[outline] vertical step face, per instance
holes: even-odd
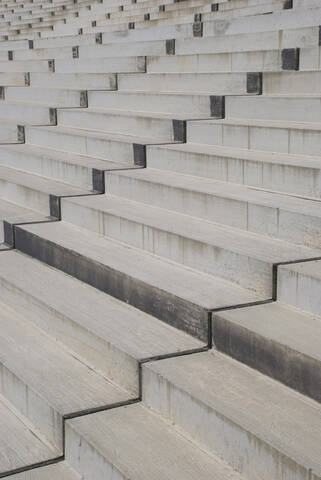
[[[0,440],[1,453],[0,458],[0,474],[9,473],[14,471],[37,463],[43,461],[47,461],[59,456],[59,450],[49,443],[43,435],[29,422],[27,418],[17,412],[7,400],[0,394],[0,409],[1,413],[0,420],[1,433]]]
[[[314,262],[300,263],[280,267],[278,270],[278,297],[280,302],[291,305],[299,309],[316,315],[321,317],[321,305],[319,292],[321,275],[321,263],[319,260]]]

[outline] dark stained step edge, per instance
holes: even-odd
[[[212,323],[211,321],[213,347],[219,351],[231,357],[301,393],[321,403],[321,362],[282,343],[282,339],[275,341],[248,329],[244,326],[238,325],[219,316],[219,311],[212,312]],[[274,289],[272,302],[277,301],[277,274],[279,266],[321,260],[321,257],[280,263],[274,266]]]

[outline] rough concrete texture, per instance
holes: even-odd
[[[318,0],[90,0],[0,0],[0,477],[25,480],[321,480],[321,206],[321,8]]]

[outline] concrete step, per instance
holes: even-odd
[[[282,241],[213,223],[197,218],[135,202],[117,197],[103,195],[89,198],[62,199],[62,217],[64,221],[139,249],[205,273],[236,283],[244,288],[252,290],[264,298],[272,296],[272,266],[280,262],[295,260],[299,258],[311,258],[317,256],[320,250],[301,247]],[[184,255],[178,245],[182,245]]]
[[[0,475],[5,474],[27,466],[35,464],[41,461],[46,461],[59,456],[59,450],[49,443],[26,417],[16,411],[10,403],[0,393],[0,427],[1,431],[0,442]]]
[[[293,29],[315,27],[321,19],[321,8],[312,8],[304,11],[298,10],[285,10],[268,15],[255,15],[251,17],[241,17],[232,19],[230,22],[227,20],[217,27],[216,21],[208,21],[203,23],[203,36],[214,36],[223,32],[225,35],[245,33],[263,32],[286,29]]]
[[[162,93],[137,92],[133,91],[119,91],[113,92],[93,91],[88,93],[88,107],[91,109],[119,109],[123,111],[139,112],[151,112],[156,116],[158,112],[163,113],[194,115],[198,115],[210,117],[212,113],[211,110],[211,95],[197,95]]]
[[[4,87],[4,97],[6,102],[23,103],[28,103],[37,106],[37,104],[41,104],[52,107],[83,107],[87,105],[87,95],[86,91],[58,88],[24,87]]]
[[[34,87],[49,88],[67,88],[85,90],[116,90],[116,76],[112,73],[66,73],[62,74],[54,73],[30,73],[30,86]]]
[[[79,188],[60,182],[12,168],[4,166],[0,166],[0,197],[6,200],[36,211],[46,215],[58,216],[56,209],[56,201],[50,200],[51,196],[58,198],[65,196],[73,195],[90,194],[88,190]],[[53,215],[55,211],[57,215]]]
[[[66,480],[81,480],[81,476],[74,470],[64,461],[46,466],[42,466],[38,468],[13,475],[11,477],[12,480],[51,480],[55,479]]]
[[[226,118],[246,118],[260,120],[289,121],[290,122],[302,122],[321,123],[321,96],[279,96],[259,95],[257,96],[227,96],[225,102],[225,110]]]
[[[232,300],[233,304],[243,304],[255,301],[260,298],[252,291],[247,290],[231,282],[190,269],[139,250],[108,239],[87,230],[62,222],[52,222],[47,224],[18,227],[15,232],[16,248],[21,251],[41,260],[119,299],[204,341],[208,340],[208,311],[229,306]],[[77,265],[80,260],[81,268]]]
[[[123,171],[107,173],[105,180],[107,193],[130,200],[200,218],[212,222],[270,237],[278,238],[299,245],[306,245],[312,248],[319,249],[320,241],[320,202],[240,185],[193,176],[147,168],[139,171]]]
[[[4,119],[5,120],[11,123],[14,122],[23,124],[38,125],[56,125],[56,114],[54,109],[52,109],[44,104],[36,104],[25,102],[16,102],[4,100],[0,102],[0,117],[4,123]]]
[[[320,70],[320,59],[321,51],[320,46],[316,46],[308,48],[302,49],[301,48],[300,55],[300,70]]]
[[[134,75],[119,74],[118,79],[118,86],[119,90],[129,90],[153,92],[171,92],[216,95],[222,95],[226,94],[233,95],[245,95],[248,91],[248,77],[246,73],[201,73],[200,74],[190,73],[181,74],[177,73],[173,73]],[[252,93],[259,93],[259,89],[256,88]]]
[[[263,79],[263,91],[265,94],[284,95],[290,94],[295,95],[321,95],[321,71],[301,71],[299,72],[282,72],[282,74],[274,73],[265,73]]]
[[[74,110],[70,109],[63,110],[59,109],[57,112],[57,125],[64,127],[75,127],[85,129],[90,129],[94,126],[97,132],[117,133],[123,135],[153,137],[164,143],[179,142],[185,141],[185,120],[188,114],[180,113],[169,113],[142,111],[133,111],[121,109],[87,108]],[[194,113],[194,117],[200,117],[200,114]],[[204,114],[204,118],[208,118],[208,114]]]
[[[28,418],[48,441],[62,454],[63,450],[63,425],[65,416],[74,416],[83,412],[134,399],[134,395],[111,382],[105,377],[95,371],[90,364],[86,364],[82,356],[77,357],[54,339],[29,322],[24,316],[3,303],[0,316],[1,330],[0,345],[1,343],[2,388],[1,393],[20,413]]]
[[[52,38],[39,38],[34,40],[34,49],[43,48],[54,48],[65,47],[69,46],[72,47],[76,45],[80,46],[81,45],[95,45],[96,41],[95,34],[89,34],[87,35],[77,35],[73,36],[71,35],[64,37],[60,37],[56,35]]]
[[[15,251],[11,251],[1,257],[0,298],[39,328],[66,346],[77,356],[82,358],[97,371],[134,395],[139,396],[139,364],[149,359],[196,350],[205,347],[204,343],[108,295],[36,260]],[[49,281],[52,288],[46,288]],[[67,298],[65,291],[69,292]]]
[[[231,72],[262,72],[277,71],[281,70],[282,63],[280,50],[263,50],[261,51],[248,51],[242,52],[205,54],[183,55],[161,56],[151,56],[147,57],[146,69],[148,73],[189,73],[193,72],[198,73]],[[266,88],[264,82],[264,90]]]
[[[25,171],[90,190],[98,190],[94,176],[97,170],[102,177],[104,171],[111,170],[139,168],[132,164],[115,162],[104,160],[91,156],[68,153],[63,150],[59,150],[40,147],[36,145],[23,144],[18,146],[14,145],[0,147],[0,164],[10,167]]]
[[[264,189],[318,198],[321,198],[321,184],[319,179],[321,171],[321,157],[304,155],[270,152],[240,148],[192,143],[162,146],[149,146],[147,150],[147,163],[149,167],[162,170],[179,172],[185,174],[220,180],[225,182],[242,184]]]
[[[145,71],[145,57],[129,57],[123,56],[125,57],[98,58],[100,59],[92,58],[87,58],[83,60],[79,59],[71,60],[55,60],[55,72],[62,74],[63,73],[70,73],[74,75],[79,73],[82,74],[95,74],[100,73],[143,72]]]
[[[57,149],[57,144],[63,151],[89,156],[122,164],[135,164],[138,166],[143,166],[145,161],[144,149],[147,144],[162,143],[157,138],[104,133],[94,130],[87,130],[80,128],[62,127],[58,126],[56,127],[26,127],[25,134],[27,143],[47,148]],[[135,145],[139,145],[137,152]]]
[[[164,25],[156,28],[136,29],[128,29],[121,31],[102,32],[102,44],[135,42],[140,41],[161,40],[193,37],[193,31],[192,24],[184,24],[182,25]]]
[[[6,51],[11,50],[14,48],[15,50],[22,49],[27,49],[28,47],[28,41],[26,40],[21,40],[17,41],[4,41],[0,42],[0,50],[2,51]]]
[[[4,73],[13,72],[17,73],[20,72],[46,72],[50,71],[49,68],[48,61],[44,60],[36,60],[32,61],[14,61],[0,62],[0,72],[6,72]]]
[[[321,392],[319,387],[321,380],[321,359],[319,342],[321,331],[321,317],[317,317],[280,302],[276,302],[268,304],[217,313],[213,315],[213,342],[216,349],[257,370],[312,398],[317,401],[321,402]]]
[[[230,119],[196,122],[187,122],[187,141],[191,143],[205,144],[263,151],[320,156],[321,127],[321,123],[285,121],[249,119],[237,118]]]
[[[321,261],[313,261],[315,262],[302,263],[298,263],[291,265],[284,265],[278,269],[278,298],[280,302],[287,304],[304,311],[321,317],[321,305],[319,292],[321,277]]]
[[[146,406],[159,413],[192,441],[197,442],[202,448],[220,456],[249,480],[266,477],[281,480],[285,475],[289,478],[294,474],[297,479],[305,480],[312,468],[312,478],[320,479],[321,469],[319,452],[321,411],[321,405],[284,386],[272,379],[215,351],[183,357],[149,364],[143,367],[143,401]],[[298,434],[304,441],[298,441]]]
[[[9,122],[4,120],[0,120],[0,144],[3,144],[18,143],[21,141],[19,137],[19,132],[18,127],[16,122]],[[0,106],[1,108],[1,103]]]
[[[11,232],[4,229],[4,220],[10,224],[30,223],[33,222],[47,221],[50,219],[48,217],[35,210],[29,209],[24,206],[18,205],[15,203],[9,202],[0,197],[0,242],[7,242],[7,244],[12,244]]]
[[[25,50],[15,50],[13,53],[13,57],[15,61],[20,61],[25,60],[32,61],[36,60],[67,59],[72,59],[72,47],[66,46],[67,47],[47,48],[36,48]]]
[[[24,86],[26,85],[26,81],[25,74],[23,73],[2,73],[4,72],[0,73],[0,82],[1,86]]]
[[[215,478],[237,480],[242,480],[240,475],[227,464],[216,456],[203,451],[195,443],[185,439],[181,432],[160,417],[141,405],[137,404],[120,409],[115,409],[85,418],[68,421],[66,425],[66,460],[74,469],[91,479],[98,470],[109,475],[116,475],[121,480],[128,478],[139,480],[145,475],[149,478],[175,480],[192,480],[196,478],[200,480],[209,480]]]
[[[134,56],[142,56],[151,55],[160,56],[166,55],[166,41],[162,40],[158,41],[136,42],[131,42],[128,44],[121,43],[100,45],[84,45],[80,46],[78,51],[79,55],[79,59],[84,60],[90,58],[95,58],[110,57],[108,58],[127,56],[127,57]]]

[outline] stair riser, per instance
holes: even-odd
[[[147,73],[160,73],[165,72],[178,73],[187,72],[185,73],[195,72],[199,73],[224,72],[262,72],[277,71],[281,69],[281,61],[279,51],[275,51],[257,52],[248,52],[230,53],[196,55],[192,56],[189,55],[161,57],[156,56],[147,58]]]
[[[23,151],[18,152],[7,150],[0,157],[0,164],[34,173],[43,176],[62,181],[65,183],[90,189],[93,187],[92,174],[93,176],[92,170],[93,169],[78,165],[74,165],[70,163],[57,161],[49,157],[24,154]]]
[[[57,60],[55,63],[55,73],[70,73],[74,74],[79,73],[92,74],[99,73],[134,72],[145,72],[145,57],[125,57],[123,58],[112,58],[110,59],[106,58],[78,60]]]
[[[133,144],[129,143],[105,140],[76,135],[69,135],[55,132],[54,129],[50,132],[30,128],[26,128],[26,143],[37,145],[49,148],[56,148],[58,144],[61,149],[67,152],[72,152],[96,157],[122,163],[124,162],[133,163]]]
[[[0,277],[0,299],[20,313],[27,319],[33,323],[66,346],[72,351],[88,362],[95,370],[99,371],[108,378],[137,396],[139,395],[139,366],[137,360],[101,338],[85,329],[80,324],[76,323],[70,318],[49,305],[44,303],[39,299],[27,294],[9,282],[6,278]]]
[[[297,166],[290,166],[245,160],[231,157],[225,157],[187,152],[179,152],[148,146],[147,165],[152,168],[171,170],[185,174],[208,178],[212,178],[227,182],[248,185],[278,191],[320,198],[321,194],[321,180],[320,171],[316,169]]]
[[[248,18],[237,18],[230,22],[222,22],[222,24],[217,26],[216,22],[204,22],[203,29],[203,36],[211,36],[224,33],[226,35],[234,34],[267,32],[275,30],[310,28],[315,28],[316,16],[320,14],[318,9],[308,11],[303,15],[301,11],[291,11],[290,13],[286,10],[280,13],[277,19],[271,15],[259,15],[249,20]]]
[[[21,251],[69,274],[80,280],[133,306],[202,340],[208,342],[208,312],[199,306],[172,295],[164,291],[128,276],[121,272],[104,266],[93,261],[89,258],[80,255],[25,231],[18,226],[15,233],[16,248]]]
[[[44,61],[34,62],[17,62],[11,61],[13,62],[0,62],[0,72],[22,72],[20,73],[27,72],[49,72],[49,69],[48,62]]]
[[[0,73],[0,85],[3,86],[25,86],[25,77],[24,73]]]
[[[228,146],[255,150],[274,151],[277,145],[277,152],[286,153],[302,154],[313,155],[320,155],[321,130],[307,130],[291,128],[272,128],[256,126],[228,125],[217,124],[207,125],[202,122],[187,122],[187,141],[193,143],[201,143]]]
[[[33,89],[29,87],[23,88],[7,87],[4,93],[6,101],[19,102],[31,102],[42,103],[47,106],[56,107],[80,107],[82,102],[82,95],[79,91],[71,90],[65,90],[41,89],[39,88]]]
[[[320,70],[321,60],[321,50],[320,46],[315,46],[317,47],[311,47],[306,49],[302,49],[300,52],[300,69],[303,70]]]
[[[269,298],[272,294],[272,265],[221,247],[217,247],[169,232],[164,231],[123,218],[116,217],[96,210],[77,205],[67,201],[62,201],[62,217],[64,221],[75,224],[118,241],[125,242],[130,245],[156,255],[195,269],[232,281],[259,294],[264,298]]]
[[[114,74],[62,74],[58,75],[51,73],[46,74],[30,73],[30,87],[57,88],[70,88],[82,90],[98,90],[102,89],[109,90],[115,90],[116,86],[116,78]]]
[[[320,244],[320,229],[321,225],[320,218],[312,215],[302,215],[271,206],[266,206],[241,200],[227,198],[223,194],[212,195],[196,191],[156,184],[135,178],[126,177],[115,173],[106,173],[106,192],[116,196],[175,211],[233,227],[290,241],[296,243],[318,248]]]
[[[83,478],[112,478],[116,480],[127,480],[127,477],[123,475],[101,455],[95,447],[89,443],[87,439],[80,435],[70,426],[67,420],[65,431],[65,440],[66,450],[65,459],[70,466],[83,475]]]
[[[278,480],[290,480],[294,478],[300,480],[307,480],[307,469],[301,466],[272,447],[267,443],[217,411],[210,408],[147,368],[143,367],[143,403],[162,415],[179,428],[189,437],[207,450],[214,452],[225,460],[233,467],[250,480],[255,480],[259,478],[272,478]]]
[[[214,314],[212,322],[213,327],[213,343],[216,349],[276,380],[310,397],[321,403],[321,396],[319,386],[321,382],[320,362],[288,347],[260,335],[248,329],[222,318],[219,314]]]
[[[190,114],[211,116],[210,96],[188,95],[171,95],[167,98],[166,95],[138,94],[127,94],[119,92],[89,92],[88,101],[89,108],[102,108],[121,109],[133,111],[157,112],[164,113],[181,114],[192,115]]]
[[[193,36],[192,25],[180,25],[176,26],[171,25],[167,26],[163,26],[156,30],[152,29],[139,29],[110,32],[103,33],[102,38],[102,44],[115,43],[133,42],[142,41],[146,41],[165,40],[173,38],[187,38]]]
[[[34,49],[49,48],[53,48],[66,47],[68,46],[73,47],[75,44],[75,38],[71,36],[63,38],[63,37],[56,36],[56,38],[50,38],[34,39]],[[81,45],[96,45],[95,34],[90,34],[92,35],[87,35],[77,36],[77,40],[76,44],[80,46]]]
[[[277,94],[275,95],[284,94],[321,94],[321,72],[290,72],[292,73],[282,72],[282,74],[274,74],[266,73],[263,78],[263,92],[266,94]]]
[[[0,364],[1,394],[20,412],[31,421],[34,426],[54,445],[60,450],[63,451],[63,417],[36,392],[20,378],[19,378],[8,368],[3,365],[5,364]]]
[[[292,305],[297,308],[321,316],[321,299],[320,294],[321,282],[319,279],[289,270],[285,268],[279,267],[278,272],[278,300],[281,302]]]
[[[14,124],[13,126],[2,126],[0,130],[0,142],[1,144],[14,143],[18,143],[18,133],[17,128]]]
[[[25,50],[23,49],[28,49],[28,42],[25,40],[20,40],[22,41],[17,41],[13,42],[9,41],[5,41],[0,43],[0,49],[1,51],[5,50],[4,51],[12,50],[14,48],[16,50],[21,50],[19,49]]]
[[[272,120],[306,122],[321,122],[321,102],[320,98],[270,98],[262,96],[250,97],[227,96],[225,106],[226,118],[243,118],[267,120]]]
[[[14,60],[18,61],[29,60],[39,60],[62,59],[72,59],[72,51],[71,47],[60,47],[62,48],[38,49],[34,49],[23,51],[25,50],[20,50],[14,51]]]
[[[214,94],[222,95],[226,94],[235,95],[245,95],[247,92],[247,85],[246,74],[240,73],[232,74],[205,74],[198,77],[196,74],[173,74],[170,76],[164,74],[140,76],[120,74],[118,80],[118,86],[119,90],[135,90],[157,92],[185,92],[199,94]]]
[[[49,192],[46,194],[42,192],[29,188],[25,186],[12,183],[4,179],[0,179],[0,195],[6,200],[11,201],[27,208],[33,209],[38,211],[46,215],[50,215],[49,208]]]
[[[0,101],[0,117],[10,121],[15,121],[21,124],[45,125],[49,125],[53,123],[53,119],[50,116],[49,108],[45,107],[29,106],[18,105],[8,104]]]
[[[142,42],[138,44],[132,43],[125,45],[102,45],[98,48],[89,46],[79,46],[79,59],[93,58],[110,57],[134,56],[157,55],[165,55],[166,51],[165,42],[163,41],[148,42],[144,43]]]
[[[174,142],[174,132],[172,120],[134,116],[125,116],[114,114],[104,114],[92,113],[84,111],[80,112],[74,111],[67,111],[60,110],[57,114],[57,122],[59,126],[70,126],[90,129],[94,124],[96,130],[103,132],[115,132],[126,135],[132,135],[153,137],[162,141]]]

